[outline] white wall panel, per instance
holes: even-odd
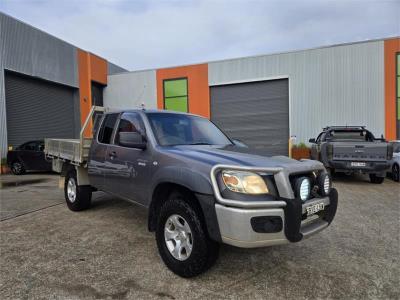
[[[152,70],[150,71],[143,71],[123,73],[108,76],[108,84],[104,91],[104,106],[114,109],[130,109],[139,108],[143,102],[145,107],[149,109],[157,108],[156,72]]]
[[[371,42],[359,43],[286,53],[220,61],[209,63],[209,85],[217,85],[227,83],[252,81],[280,77],[289,77],[290,134],[297,136],[298,141],[307,141],[310,137],[314,137],[325,125],[366,125],[377,137],[384,132],[384,41],[373,41]]]

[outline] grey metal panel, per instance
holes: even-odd
[[[143,102],[146,108],[157,108],[157,98],[156,75],[156,70],[151,70],[149,71],[129,72],[108,76],[108,84],[104,91],[104,107],[116,109],[139,108]]]
[[[267,155],[288,155],[289,125],[289,102],[288,79],[282,79],[276,80],[217,86],[211,87],[210,91],[211,101],[211,120],[214,122],[231,137],[241,140],[253,148],[258,149]]]
[[[108,62],[108,75],[112,75],[122,73],[129,71],[112,63]]]
[[[4,68],[10,70],[36,77],[75,87],[78,87],[77,54],[77,49],[73,46],[63,41],[37,29],[0,12],[2,38],[4,45],[4,51],[1,58],[4,60]]]
[[[74,89],[66,86],[63,86],[25,76],[21,76],[8,72],[5,75],[5,84],[6,106],[8,137],[8,145],[17,146],[27,141],[32,140],[48,138],[69,138],[73,137],[75,132],[74,107]]]
[[[3,20],[0,14],[0,166],[1,164],[1,159],[6,157],[7,151],[7,135],[6,116],[5,104],[4,81],[4,48],[3,29],[2,31],[3,24]]]
[[[366,125],[376,135],[384,134],[384,41],[376,41],[287,53],[228,60],[209,63],[209,85],[213,85],[269,79],[277,77],[289,77],[290,135],[297,135],[297,142],[306,141],[311,137],[315,137],[322,127],[328,125],[343,125],[347,124]]]

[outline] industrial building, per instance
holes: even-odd
[[[108,83],[107,76],[127,70],[115,65],[100,57],[76,47],[7,15],[0,13],[0,152],[3,164],[6,156],[8,147],[14,147],[28,141],[42,139],[48,137],[70,138],[78,137],[81,126],[92,104],[102,105],[103,99],[103,89]]]
[[[114,108],[124,108],[139,107],[143,102],[146,108],[170,109],[198,114],[209,118],[230,135],[264,151],[268,154],[287,154],[289,136],[296,136],[297,143],[304,142],[318,134],[325,125],[365,125],[379,138],[382,134],[389,140],[399,138],[400,64],[400,37],[331,46],[291,52],[225,60],[192,65],[124,73],[109,76],[108,85],[104,91],[104,105]]]
[[[389,141],[400,137],[400,37],[345,44],[290,52],[224,60],[192,65],[128,72],[100,57],[72,45],[4,14],[0,13],[0,149],[3,162],[9,147],[14,147],[26,141],[49,137],[60,138],[77,137],[83,122],[92,105],[103,105],[112,109],[136,108],[141,107],[177,110],[201,115],[209,118],[232,137],[240,140],[269,154],[288,154],[288,137],[295,136],[297,142],[307,142],[309,138],[315,137],[325,125],[366,125],[378,138],[383,134]]]

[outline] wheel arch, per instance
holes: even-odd
[[[190,204],[194,204],[199,210],[202,214],[201,218],[205,218],[200,204],[196,196],[194,191],[193,191],[188,187],[182,184],[175,183],[167,181],[159,183],[154,189],[151,198],[148,215],[148,228],[151,232],[155,231],[157,224],[157,217],[161,207],[164,202],[168,200],[169,195],[174,191],[178,191],[182,193],[190,196]],[[185,197],[187,202],[188,197]]]

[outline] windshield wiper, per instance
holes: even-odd
[[[186,145],[212,145],[212,144],[205,142],[195,142],[197,143],[192,143]]]

